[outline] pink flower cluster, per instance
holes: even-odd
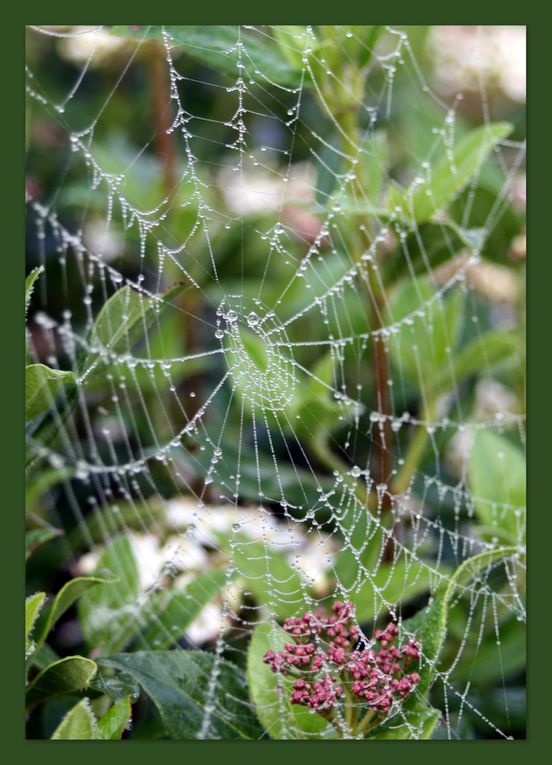
[[[311,684],[303,679],[298,679],[295,683],[290,699],[291,703],[301,704],[307,706],[312,709],[318,710],[330,708],[334,705],[343,692],[342,687],[336,684],[336,678],[326,675]]]
[[[321,612],[307,612],[302,617],[285,620],[284,629],[294,640],[285,644],[283,651],[267,651],[263,660],[275,672],[297,678],[289,701],[323,712],[334,706],[345,695],[344,687],[355,699],[381,714],[386,714],[394,702],[403,699],[410,694],[420,679],[417,672],[407,672],[409,665],[420,658],[420,646],[414,639],[399,647],[395,645],[398,635],[398,627],[391,622],[384,630],[376,630],[372,647],[363,646],[359,642],[360,631],[355,621],[354,604],[335,601],[330,616]]]

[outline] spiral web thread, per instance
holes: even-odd
[[[54,367],[79,369],[79,399],[69,419],[53,412],[59,435],[53,446],[30,435],[29,452],[54,469],[69,468],[73,476],[61,484],[61,493],[91,549],[97,549],[85,519],[123,504],[132,510],[134,523],[119,517],[117,530],[169,538],[169,554],[136,603],[124,606],[138,622],[136,633],[147,643],[146,623],[140,618],[142,604],[185,570],[201,569],[188,551],[208,549],[210,559],[220,558],[227,577],[217,601],[215,633],[209,637],[216,658],[209,676],[199,738],[215,737],[212,715],[225,715],[216,692],[225,659],[239,661],[243,648],[228,633],[248,635],[257,623],[281,624],[282,616],[330,606],[335,597],[346,601],[370,585],[374,612],[365,626],[403,618],[402,596],[389,598],[378,572],[415,571],[410,587],[422,576],[428,579],[421,605],[448,579],[455,564],[499,545],[499,526],[506,515],[517,518],[516,553],[489,568],[457,592],[467,604],[464,632],[455,656],[435,667],[435,686],[440,688],[441,734],[458,739],[464,710],[477,717],[489,737],[508,737],[502,725],[485,715],[470,696],[470,679],[458,685],[453,672],[467,649],[476,653],[488,623],[494,624],[497,654],[501,651],[501,617],[525,620],[523,597],[524,509],[511,502],[496,503],[471,493],[466,472],[454,483],[444,468],[443,435],[506,432],[525,443],[523,414],[500,410],[492,417],[474,419],[454,386],[431,419],[396,408],[395,399],[405,384],[400,363],[392,362],[391,345],[399,336],[410,348],[395,347],[395,360],[407,351],[417,362],[422,403],[426,394],[423,355],[409,340],[408,329],[422,326],[431,338],[450,296],[460,293],[479,333],[469,269],[480,262],[480,251],[502,213],[525,155],[525,145],[502,139],[469,182],[474,190],[483,165],[490,164],[502,174],[501,189],[475,244],[455,271],[438,280],[424,250],[423,233],[413,220],[398,236],[411,283],[427,277],[438,287],[414,312],[395,320],[384,284],[379,326],[373,327],[371,284],[378,280],[378,260],[389,239],[390,222],[374,214],[376,231],[359,258],[349,249],[347,198],[351,190],[371,202],[357,172],[369,137],[392,118],[395,87],[408,87],[413,102],[427,103],[442,116],[429,155],[411,159],[418,172],[411,187],[424,186],[432,153],[454,149],[457,100],[445,105],[426,81],[404,30],[386,29],[387,45],[376,49],[371,66],[382,73],[379,91],[367,90],[359,107],[367,126],[359,144],[344,136],[317,82],[312,29],[287,31],[289,48],[302,54],[300,87],[280,86],[258,67],[245,42],[250,34],[274,43],[271,27],[236,27],[235,41],[226,54],[235,61],[235,80],[190,77],[186,47],[165,30],[162,45],[170,134],[178,157],[178,176],[153,207],[142,210],[126,193],[134,165],[153,153],[159,129],[140,147],[130,124],[118,125],[136,152],[117,172],[105,167],[96,146],[114,94],[131,79],[147,37],[147,27],[128,41],[104,76],[105,102],[85,126],[70,121],[88,82],[98,51],[93,45],[72,88],[66,95],[48,93],[29,61],[27,88],[34,116],[38,112],[63,135],[64,166],[51,197],[27,200],[32,242],[44,267],[35,298],[46,304],[51,276],[63,285],[58,310],[34,312],[30,354]],[[96,345],[90,331],[99,312],[113,294],[126,284],[145,298],[155,317],[152,324],[143,316],[144,340],[115,351]],[[336,466],[322,470],[307,433],[320,414],[313,410],[306,432],[293,402],[298,390],[311,382],[326,392],[340,426],[328,435]],[[150,338],[161,325],[161,310],[193,328],[194,346],[189,353],[167,358],[150,348]],[[435,460],[432,474],[417,469],[401,493],[391,491],[413,433],[425,429]],[[390,411],[375,405],[364,370],[378,345],[388,359]],[[231,203],[257,174],[273,183],[253,192],[255,199],[269,195],[269,228]],[[309,200],[321,225],[312,237],[294,230],[285,210],[298,194]],[[29,29],[30,39],[52,46],[98,33],[98,29],[36,28]],[[222,93],[217,119],[188,111],[187,88]],[[330,195],[314,194],[314,180],[294,158],[301,154],[315,170],[330,172],[335,182]],[[90,191],[68,221],[57,211],[77,179]],[[247,243],[253,236],[263,251],[263,269],[252,291]],[[491,508],[498,536],[479,534],[476,527],[476,505]],[[187,234],[177,241],[167,222],[180,206],[191,215]],[[219,259],[224,231],[238,242],[231,269]],[[416,234],[426,263],[421,274],[413,272],[408,245]],[[107,258],[103,247],[114,231],[126,245],[126,257]],[[373,467],[380,443],[390,459],[390,475],[384,481]],[[266,355],[263,369],[246,346],[248,336],[260,341]],[[281,578],[274,571],[273,553],[285,557],[294,576]],[[314,362],[326,353],[331,357],[331,378],[320,379]],[[372,539],[380,540],[375,562],[365,566],[361,552]],[[344,578],[334,565],[341,550],[350,551],[350,574]],[[178,278],[184,285],[184,300],[159,294]],[[99,374],[110,391],[99,400],[90,381]],[[101,235],[92,247],[86,225],[100,220]],[[270,123],[278,124],[278,147],[257,137],[270,134]],[[397,724],[409,723],[400,706],[391,713]],[[115,533],[104,525],[100,542],[109,545]],[[149,610],[148,623],[157,621],[161,635],[171,631]],[[483,83],[479,95],[486,121],[489,112]],[[443,225],[442,246],[457,254]],[[306,103],[308,95],[320,99],[317,113]],[[468,194],[463,220],[469,227],[471,198]],[[230,426],[239,437],[230,446],[225,436]],[[275,291],[270,274],[278,272],[282,288]],[[198,362],[207,364],[198,374],[185,368]],[[302,498],[289,495],[290,475]],[[367,522],[366,495],[376,502]],[[151,182],[158,182],[163,170],[157,162]],[[93,359],[88,367],[78,367],[83,354]],[[255,579],[268,595],[261,603]],[[284,737],[306,735],[290,727]],[[264,564],[251,573],[252,560]],[[191,630],[185,645],[195,645]],[[205,148],[214,144],[213,160]]]

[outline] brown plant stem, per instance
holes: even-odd
[[[176,148],[173,134],[169,132],[171,125],[171,118],[169,107],[171,102],[164,54],[162,45],[152,42],[148,52],[148,60],[152,102],[152,110],[155,129],[155,139],[156,152],[162,163],[163,169],[163,184],[165,192],[168,196],[173,192],[176,182]]]
[[[177,148],[174,133],[169,131],[172,123],[170,108],[170,91],[163,45],[151,41],[147,56],[152,102],[152,110],[155,129],[155,141],[156,151],[163,167],[163,189],[168,198],[174,193],[177,187]],[[196,328],[190,317],[198,312],[197,296],[186,291],[180,296],[179,301],[182,312],[182,331],[186,353],[193,353],[197,346]],[[193,373],[183,381],[181,390],[185,402],[184,408],[189,419],[196,414],[201,402],[198,397],[193,398],[189,395],[199,386],[200,376]],[[175,278],[180,278],[181,274],[177,273]]]
[[[392,435],[390,424],[391,405],[388,382],[389,378],[389,361],[384,342],[378,333],[383,327],[382,317],[385,305],[385,300],[381,285],[372,267],[367,272],[367,288],[370,305],[370,317],[372,332],[372,353],[375,381],[374,410],[381,414],[383,419],[378,425],[376,437],[375,485],[387,485],[390,480],[393,466],[392,447]],[[340,116],[340,124],[344,132],[350,137],[352,144],[356,145],[360,143],[357,125],[358,115],[356,109],[351,109]],[[352,186],[353,191],[358,190],[360,202],[363,198],[363,190],[371,180],[363,178],[362,162],[359,162],[359,169]],[[381,510],[382,516],[389,512],[392,504],[389,489],[382,494]],[[370,232],[372,225],[371,216],[357,215],[358,226],[362,226],[365,232]],[[384,554],[384,560],[393,559],[393,541],[389,537]],[[359,261],[364,251],[363,242],[359,241],[354,254],[355,262]],[[344,145],[344,152],[351,148]]]

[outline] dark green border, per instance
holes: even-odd
[[[543,620],[550,615],[549,571],[551,527],[549,476],[550,449],[543,416],[550,408],[551,388],[547,371],[550,343],[550,285],[552,281],[552,256],[550,249],[550,131],[549,127],[551,27],[537,4],[465,0],[449,6],[441,0],[428,1],[398,0],[380,5],[368,0],[325,0],[279,1],[276,8],[257,2],[210,0],[202,6],[173,0],[138,10],[136,1],[125,10],[120,2],[95,0],[94,4],[63,1],[50,5],[26,0],[4,6],[11,18],[2,25],[1,68],[3,179],[4,197],[1,207],[4,219],[3,270],[0,299],[3,357],[3,445],[2,464],[7,467],[2,484],[2,522],[5,532],[2,547],[2,622],[0,633],[2,648],[2,709],[0,729],[3,751],[9,762],[40,757],[40,762],[91,764],[96,758],[119,763],[128,757],[134,763],[151,763],[152,757],[184,758],[187,763],[213,759],[240,762],[315,759],[316,764],[340,758],[403,758],[452,763],[500,758],[500,764],[532,759],[548,751],[546,721],[551,706],[549,634]],[[446,742],[244,742],[45,742],[24,740],[21,641],[24,589],[23,553],[24,459],[24,332],[23,317],[24,237],[24,25],[31,23],[153,23],[152,15],[174,23],[278,23],[497,24],[524,24],[528,25],[529,101],[529,223],[532,263],[528,270],[529,411],[539,413],[530,420],[528,456],[529,496],[532,512],[528,538],[532,553],[529,589],[530,628],[529,633],[528,740],[513,742],[487,741]]]

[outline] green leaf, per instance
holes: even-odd
[[[32,655],[30,661],[30,665],[40,671],[47,668],[50,665],[60,660],[58,655],[47,643],[43,643]]]
[[[393,563],[381,563],[371,577],[369,577],[359,591],[351,593],[350,598],[356,607],[356,611],[359,622],[365,622],[373,619],[376,614],[388,610],[387,604],[402,605],[429,590],[431,583],[431,574],[427,565],[420,561],[403,558]]]
[[[69,534],[68,539],[71,549],[88,549],[93,544],[102,544],[106,540],[131,530],[143,532],[153,527],[157,527],[166,520],[166,508],[152,499],[148,501],[147,512],[143,513],[138,509],[135,503],[129,502],[119,502],[115,505],[97,509],[93,513],[87,514]]]
[[[216,363],[218,357],[185,358],[185,350],[182,313],[177,310],[165,312],[149,329],[147,336],[147,359],[159,361],[151,366],[139,362],[133,370],[132,377],[128,380],[129,396],[140,393],[145,396],[151,394],[166,394],[171,385],[177,387],[185,378],[202,372]],[[95,374],[87,379],[87,389],[90,393],[106,389],[106,375],[111,374],[115,379],[128,373],[128,361],[122,360],[102,367],[104,374]],[[179,358],[184,360],[171,362],[170,375],[168,375],[161,362],[164,359],[174,359]],[[136,353],[137,357],[143,357],[143,353]]]
[[[30,640],[30,636],[40,611],[44,603],[46,595],[44,592],[38,592],[26,598],[25,605],[25,653],[28,658],[34,651],[36,647],[35,643]]]
[[[98,725],[87,698],[84,698],[65,715],[61,722],[52,735],[51,739],[72,740],[93,740],[102,738],[99,730]]]
[[[334,358],[331,353],[327,353],[315,362],[312,368],[312,376],[308,380],[306,386],[311,394],[322,396],[327,399],[329,393],[328,386],[334,386]]]
[[[526,664],[526,624],[514,618],[510,620],[505,624],[500,624],[500,645],[497,645],[494,623],[490,631],[480,645],[475,639],[473,645],[478,647],[471,650],[469,644],[458,665],[455,669],[451,681],[456,687],[469,681],[477,687],[501,685],[505,680],[523,671]]]
[[[468,559],[461,564],[450,578],[445,579],[438,589],[431,604],[403,623],[403,627],[407,635],[414,634],[420,643],[423,656],[423,663],[418,669],[421,679],[417,687],[416,699],[422,694],[426,693],[432,681],[441,650],[443,646],[447,630],[448,610],[454,596],[472,580],[484,572],[488,571],[501,560],[518,555],[517,547],[503,547],[479,554]],[[410,709],[417,701],[406,702]]]
[[[431,219],[426,223],[422,223],[413,230],[409,232],[404,243],[400,243],[388,260],[388,278],[396,281],[404,275],[411,279],[413,274],[427,277],[428,271],[437,269],[442,263],[449,262],[453,256],[458,255],[467,250],[469,254],[480,253],[487,241],[488,231],[483,228],[465,228],[459,225],[453,220],[447,217],[443,219]],[[398,233],[405,227],[399,222]],[[404,255],[408,251],[408,258]]]
[[[344,416],[343,406],[333,399],[330,388],[337,388],[334,376],[334,370],[335,360],[329,352],[316,361],[311,370],[312,376],[300,380],[296,388],[293,399],[289,407],[288,416],[282,426],[287,431],[290,427],[290,422],[293,423],[293,431],[297,437],[312,445],[317,441],[321,442],[327,438],[327,434],[334,430],[341,422],[339,418]],[[352,416],[352,412],[347,413]]]
[[[258,337],[256,334],[242,329],[240,333],[243,344],[246,351],[258,369],[264,372],[267,368],[268,364],[268,360],[265,345]]]
[[[254,77],[261,83],[272,81],[285,86],[298,86],[301,81],[301,69],[293,65],[288,57],[284,56],[280,47],[274,44],[269,37],[256,36],[248,31],[234,26],[213,25],[201,26],[185,25],[181,26],[152,26],[135,30],[130,27],[120,26],[111,27],[111,33],[140,40],[145,36],[162,41],[164,29],[170,36],[170,43],[182,44],[182,52],[235,79],[241,74],[237,67],[239,60],[238,51],[235,46],[240,38],[243,44],[242,62],[248,77]],[[178,48],[173,49],[173,56]]]
[[[28,423],[39,415],[49,410],[58,395],[65,386],[77,386],[77,377],[73,372],[53,369],[42,364],[32,364],[25,367],[25,418]]]
[[[364,67],[368,65],[373,57],[374,49],[378,40],[385,30],[384,25],[372,25],[370,26],[353,26],[351,29],[356,35],[364,37],[363,41],[364,45],[360,48],[358,56],[359,64]]]
[[[59,483],[69,480],[74,475],[74,468],[69,466],[64,466],[63,468],[41,469],[27,478],[26,485],[25,504],[26,510],[31,510],[38,502],[41,497],[48,491]]]
[[[316,58],[314,63],[318,64],[317,59],[322,61],[326,66],[320,68],[319,77],[325,73],[328,67],[342,76],[347,73],[357,73],[362,78],[366,72],[359,71],[367,68],[373,55],[376,42],[385,29],[382,25],[355,25],[351,26],[337,25],[324,25],[317,28],[319,40],[315,49]]]
[[[34,289],[35,282],[40,275],[44,270],[44,266],[38,266],[32,270],[26,278],[25,285],[25,315],[27,314],[30,302],[31,297]]]
[[[386,181],[389,158],[388,144],[386,135],[384,131],[372,132],[362,143],[361,148],[362,153],[360,171],[361,176],[365,181],[366,190],[362,198],[364,202],[368,201],[375,209],[378,206],[382,192],[384,182]],[[361,199],[358,203],[362,203]]]
[[[113,539],[105,549],[100,557],[96,571],[96,576],[108,571],[117,582],[100,584],[80,597],[79,606],[79,618],[84,637],[90,647],[106,652],[121,650],[144,625],[141,616],[141,608],[139,604],[140,586],[138,569],[130,541],[127,536],[121,535]]]
[[[100,665],[121,670],[133,676],[158,709],[167,735],[171,738],[181,740],[197,738],[201,732],[205,738],[234,739],[258,739],[262,732],[249,704],[245,677],[239,668],[224,659],[217,660],[214,654],[191,650],[153,652],[137,652],[112,656],[100,660]],[[206,707],[208,703],[213,707],[206,730],[201,730],[207,714]],[[210,680],[213,676],[217,680],[209,693]]]
[[[278,625],[262,624],[255,628],[248,648],[247,665],[248,682],[251,698],[256,707],[257,715],[271,739],[317,738],[328,725],[327,721],[319,715],[311,714],[307,708],[289,702],[293,681],[273,672],[262,660],[268,650],[278,651],[283,650],[286,642],[289,642],[289,636]]]
[[[343,542],[340,553],[336,557],[334,568],[335,576],[344,587],[349,588],[353,587],[355,581],[364,581],[366,576],[365,570],[377,572],[388,537],[385,532],[385,527],[382,520],[375,518],[365,506],[356,501],[352,501],[339,522]]]
[[[358,196],[338,190],[325,204],[330,210],[337,205],[343,218],[343,226],[347,225],[347,219],[363,216],[373,215],[378,219],[382,221],[391,221],[392,215],[387,209],[381,206],[377,206],[371,201],[367,195]]]
[[[442,712],[430,706],[417,704],[413,709],[402,709],[399,714],[394,716],[375,728],[368,734],[367,738],[372,739],[397,740],[416,739],[416,740],[431,739]]]
[[[98,720],[99,737],[106,740],[121,739],[123,733],[131,717],[131,710],[130,697],[127,696],[114,702],[106,714]]]
[[[289,383],[289,374],[284,363],[276,351],[268,345],[256,334],[241,326],[233,329],[225,338],[225,359],[232,374],[232,381],[249,411],[255,408],[251,398],[252,390],[265,388],[262,380],[269,377],[271,387],[270,396],[276,399],[281,399],[285,400]],[[273,418],[269,407],[265,411],[268,417]]]
[[[208,603],[222,590],[228,578],[225,571],[220,570],[199,575],[185,587],[181,589],[175,588],[154,594],[151,598],[146,612],[148,619],[152,619],[151,623],[142,634],[140,640],[142,646],[159,650],[163,650],[171,646],[182,637],[204,607]]]
[[[497,123],[478,127],[466,135],[453,150],[452,158],[444,157],[428,170],[429,182],[406,189],[395,186],[390,187],[389,202],[389,209],[398,213],[399,217],[409,224],[418,224],[428,220],[437,211],[443,208],[456,197],[461,190],[465,187],[497,143],[506,137],[512,130],[510,123]]]
[[[107,695],[110,699],[116,702],[125,699],[129,697],[133,703],[137,700],[140,694],[140,688],[134,677],[127,672],[118,671],[114,674],[104,674],[99,670],[91,682],[91,687],[99,693]]]
[[[396,326],[397,330],[390,338],[390,351],[397,368],[401,370],[411,383],[421,390],[432,391],[437,380],[450,381],[449,367],[451,354],[457,344],[462,326],[464,297],[460,290],[454,290],[443,300],[437,294],[434,287],[426,280],[413,280],[405,279],[397,285],[392,295],[386,321],[387,324]]]
[[[27,688],[26,699],[26,704],[34,704],[44,700],[78,692],[87,688],[97,669],[96,663],[90,659],[80,656],[70,656],[55,662],[39,673]]]
[[[521,543],[525,536],[526,474],[526,467],[523,452],[512,444],[507,439],[491,430],[479,429],[474,432],[468,468],[469,487],[473,495],[476,511],[480,519],[486,526],[499,529],[506,533],[510,543]]]
[[[343,68],[346,73],[351,71],[355,72],[362,69],[366,69],[372,58],[377,41],[386,28],[381,25],[325,25],[317,28],[319,33],[319,39],[315,52],[318,59],[325,59],[324,63],[329,64],[331,69]],[[329,67],[325,66],[324,68],[320,67],[320,76]],[[360,76],[365,74],[359,71]]]
[[[280,497],[282,490],[290,505],[309,504],[313,507],[319,498],[318,487],[322,487],[325,492],[329,492],[333,485],[324,475],[315,476],[304,468],[285,463],[280,464],[278,478],[275,474],[273,458],[260,450],[258,455],[242,450],[240,457],[240,496],[258,502],[259,483],[266,497]],[[237,433],[234,442],[227,436],[221,445],[223,456],[217,466],[217,472],[213,479],[228,487],[235,485],[235,479],[230,477],[234,475],[239,453],[237,446],[238,440]],[[171,453],[176,462],[197,475],[205,477],[211,463],[211,456],[208,450],[195,452],[192,456],[186,449],[174,449]]]
[[[58,529],[51,527],[45,527],[47,528],[34,529],[25,533],[25,557],[27,559],[39,548],[44,544],[56,538],[63,536],[63,532]]]
[[[306,45],[307,40],[306,27],[302,26],[280,25],[272,25],[272,30],[281,52],[292,68],[301,72],[302,67],[303,51]]]
[[[290,565],[283,554],[271,549],[260,542],[250,540],[246,537],[239,534],[235,536],[233,547],[233,561],[235,567],[247,582],[247,587],[259,602],[264,605],[280,619],[285,619],[307,609],[305,598],[305,585],[299,572]]]
[[[339,416],[343,414],[342,407],[329,397],[327,389],[324,395],[311,393],[305,386],[299,384],[294,399],[289,408],[288,418],[283,424],[284,431],[289,431],[292,422],[293,431],[297,438],[314,448],[316,442],[321,443],[327,441],[327,435],[333,431],[340,423]]]
[[[117,354],[129,352],[134,344],[147,333],[150,327],[158,318],[161,311],[171,305],[171,300],[183,290],[185,284],[177,284],[166,292],[159,295],[148,295],[140,293],[127,285],[118,290],[104,305],[98,315],[91,331],[90,344],[93,349],[85,357],[84,362],[80,366],[81,371],[88,381],[103,370],[98,370],[98,362],[106,353]]]
[[[455,384],[459,384],[468,377],[482,371],[488,372],[508,363],[515,363],[520,349],[520,340],[518,334],[512,331],[496,330],[478,336],[461,349],[452,360],[452,372],[450,376],[445,373],[435,382],[435,388],[443,390],[447,385],[449,380],[454,380]]]
[[[43,612],[40,627],[40,635],[37,639],[37,645],[41,644],[59,619],[82,595],[93,587],[100,585],[113,584],[116,580],[112,578],[93,576],[72,579],[63,586],[56,596],[51,606],[47,612]]]

